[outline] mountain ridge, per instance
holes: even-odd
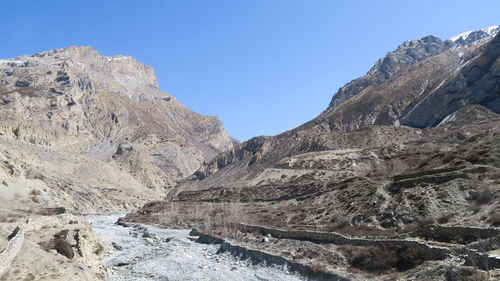
[[[483,65],[472,62],[484,60],[483,54],[489,50],[493,52],[485,64],[483,71],[492,75],[485,77],[485,81],[494,81],[495,66],[499,63],[494,64],[497,53],[500,36],[490,37],[494,34],[498,34],[499,26],[490,27],[488,36],[475,36],[476,41],[464,44],[453,45],[451,40],[444,41],[436,37],[427,36],[425,40],[409,40],[399,46],[395,53],[409,47],[411,51],[416,45],[418,49],[429,47],[429,51],[425,51],[421,57],[411,54],[419,60],[409,59],[398,65],[392,77],[386,78],[380,69],[387,57],[399,57],[393,53],[377,62],[367,74],[346,84],[345,89],[356,83],[356,95],[333,96],[332,101],[341,100],[330,106],[316,118],[297,127],[272,137],[258,137],[243,143],[239,146],[220,155],[212,161],[207,163],[196,173],[194,178],[202,181],[205,187],[216,186],[225,181],[237,186],[240,178],[242,185],[248,184],[248,180],[260,174],[275,161],[279,161],[281,157],[289,157],[297,153],[319,150],[335,149],[327,138],[333,134],[343,134],[374,126],[392,126],[396,127],[408,125],[420,128],[437,125],[460,108],[468,104],[476,104],[480,102],[460,103],[460,107],[452,107],[448,109],[443,105],[436,106],[428,103],[433,95],[447,91],[454,80],[450,78],[469,71],[476,65]],[[499,113],[495,105],[495,91],[488,91],[497,86],[484,82],[480,85],[491,85],[484,91],[485,95],[493,98],[493,103],[486,104],[486,109]],[[197,183],[187,181],[174,190],[181,191],[183,184],[187,190],[197,189]],[[419,117],[423,120],[433,120],[423,124],[413,124]],[[439,50],[429,57],[437,43]],[[219,176],[210,179],[210,175],[216,174],[223,169]],[[403,58],[412,57],[403,52]],[[468,91],[465,97],[475,94]],[[423,109],[428,109],[425,113],[418,113]],[[476,114],[475,108],[470,114]],[[418,108],[414,112],[409,109]],[[463,84],[467,90],[467,83]],[[446,100],[451,98],[440,98]]]

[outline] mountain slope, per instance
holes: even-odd
[[[101,160],[118,162],[138,179],[150,187],[161,188],[172,186],[179,180],[197,170],[204,161],[211,159],[219,153],[233,147],[233,143],[220,121],[215,117],[203,116],[187,109],[173,97],[162,92],[151,67],[143,65],[130,56],[103,57],[90,47],[70,47],[52,51],[0,61],[0,115],[4,131],[4,135],[33,142],[46,144],[65,151],[82,153]]]
[[[174,201],[201,202],[260,202],[264,204],[294,207],[298,203],[303,208],[328,205],[326,213],[304,218],[299,224],[328,226],[332,215],[347,218],[352,225],[365,224],[397,230],[428,216],[436,219],[447,214],[450,207],[457,215],[457,222],[474,225],[487,225],[488,213],[495,206],[490,206],[471,216],[468,212],[474,203],[468,199],[473,193],[499,189],[495,175],[498,171],[498,162],[481,160],[486,155],[495,154],[494,141],[485,143],[482,154],[474,154],[474,150],[468,150],[469,157],[461,156],[463,147],[468,147],[472,140],[497,138],[500,118],[498,109],[499,97],[498,71],[500,36],[496,27],[474,40],[447,40],[431,37],[407,42],[378,62],[367,75],[348,84],[335,95],[328,109],[315,119],[301,126],[273,137],[257,137],[223,153],[205,165],[188,180],[178,185],[168,196]],[[404,194],[400,194],[394,182],[408,174],[429,175],[415,177],[418,183],[402,183]],[[444,190],[438,199],[428,189]],[[429,176],[443,169],[443,175]],[[481,177],[474,173],[478,169],[484,172]],[[403,198],[406,205],[394,204]],[[424,199],[416,193],[425,191]],[[461,185],[461,192],[455,189]]]
[[[497,74],[499,36],[493,37],[499,30],[498,26],[488,29],[489,33],[481,31],[468,33],[477,40],[443,40],[430,36],[417,40],[407,41],[378,62],[366,75],[347,84],[332,99],[329,108],[312,121],[274,137],[260,137],[247,141],[236,148],[220,155],[213,161],[206,164],[194,175],[203,182],[187,182],[177,188],[195,189],[223,185],[241,186],[255,184],[255,177],[272,167],[283,158],[302,153],[321,150],[358,149],[388,145],[392,143],[399,144],[423,138],[423,132],[402,125],[413,127],[425,127],[438,125],[446,117],[467,104],[477,104],[485,106],[485,110],[498,113],[498,83]],[[461,77],[471,77],[474,81],[460,84],[460,102],[454,101],[455,93],[450,91]],[[473,72],[480,69],[481,73],[472,77]],[[450,149],[444,143],[442,150]],[[424,152],[420,157],[426,157]]]

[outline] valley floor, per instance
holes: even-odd
[[[303,280],[303,278],[288,272],[286,268],[265,266],[261,264],[254,264],[249,260],[241,260],[228,253],[216,253],[221,246],[213,244],[207,245],[194,242],[196,238],[189,235],[190,230],[184,229],[161,228],[142,224],[124,224],[120,225],[114,224],[121,215],[110,215],[104,216],[93,215],[85,217],[106,248],[112,249],[104,260],[105,264],[112,270],[108,280],[278,280]]]

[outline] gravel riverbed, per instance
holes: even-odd
[[[253,263],[249,260],[241,260],[228,253],[217,254],[220,245],[211,245],[201,244],[194,241],[197,237],[193,237],[189,235],[190,230],[165,228],[139,224],[131,224],[126,227],[114,224],[121,215],[90,215],[85,217],[107,249],[112,249],[104,261],[112,272],[108,280],[206,280],[272,280],[280,281],[307,280],[303,277],[289,272],[285,268]]]

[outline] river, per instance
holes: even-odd
[[[184,229],[163,228],[139,224],[131,224],[126,227],[114,224],[121,215],[90,215],[85,217],[102,242],[114,250],[103,260],[111,270],[108,280],[113,281],[132,280],[137,281],[150,280],[258,280],[281,281],[305,280],[304,277],[289,272],[284,268],[259,264],[254,264],[249,260],[241,260],[228,253],[216,253],[220,245],[211,245],[196,243],[195,238],[189,235],[190,230]]]

